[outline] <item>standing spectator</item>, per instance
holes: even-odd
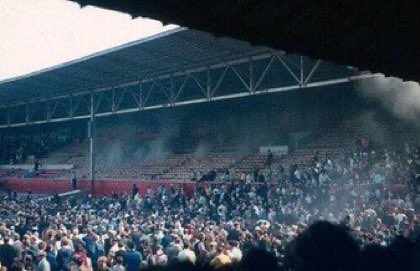
[[[51,271],[58,271],[58,267],[55,252],[54,254],[53,248],[51,244],[48,244],[46,248],[46,258],[50,265]]]
[[[134,200],[134,197],[138,194],[140,190],[136,184],[133,184],[132,193],[132,197]]]
[[[117,257],[117,259],[116,264],[112,267],[112,271],[126,271],[126,270],[123,264],[123,258],[121,257]]]
[[[190,245],[186,243],[184,246],[184,249],[179,252],[178,256],[178,260],[182,262],[189,262],[195,264],[196,262],[196,256],[193,250],[191,250]]]
[[[107,264],[107,258],[105,256],[101,256],[101,258],[100,256],[97,262],[97,270],[100,271],[112,271],[112,270]]]
[[[59,270],[62,271],[67,271],[67,269],[69,265],[71,262],[73,256],[73,252],[69,244],[67,239],[63,239],[61,242],[61,246],[57,253],[57,265]]]
[[[190,180],[192,181],[196,181],[197,179],[197,173],[192,167],[190,170]]]
[[[272,149],[268,149],[267,154],[266,161],[265,165],[267,166],[271,166],[271,163],[272,165],[274,159],[273,154],[271,150]]]
[[[232,264],[232,260],[228,255],[227,251],[224,245],[219,245],[217,254],[210,263],[215,269],[217,269],[228,266]]]
[[[73,174],[72,177],[72,188],[73,190],[77,190],[78,188],[77,183],[77,179],[76,174]]]
[[[46,252],[44,251],[40,251],[38,255],[39,257],[39,261],[38,265],[36,269],[36,271],[51,271],[51,269],[50,264],[46,258]]]
[[[127,242],[127,250],[123,255],[124,264],[126,268],[126,271],[137,271],[140,267],[141,262],[142,260],[142,256],[139,252],[134,250],[135,246],[133,240],[132,242],[131,240]]]
[[[160,246],[159,246],[153,250],[153,254],[151,255],[150,256],[148,260],[149,266],[163,266],[167,265],[168,261],[168,257],[167,256],[164,252],[162,247]]]
[[[17,256],[18,258],[18,252],[13,246],[9,244],[10,240],[10,238],[9,236],[5,236],[3,239],[3,243],[4,244],[0,245],[0,263],[4,266],[9,270],[10,270],[13,263],[13,261]]]

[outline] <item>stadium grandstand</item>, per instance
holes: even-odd
[[[332,63],[254,46],[230,38],[217,39],[206,33],[180,28],[154,36],[37,73],[3,82],[0,87],[2,117],[0,125],[4,132],[3,142],[11,141],[17,149],[4,146],[2,161],[7,164],[2,167],[4,184],[8,177],[25,177],[47,179],[69,179],[73,176],[79,179],[111,179],[156,180],[167,181],[171,179],[181,182],[188,181],[191,169],[201,175],[213,170],[238,170],[245,168],[249,169],[262,157],[245,157],[256,148],[269,144],[276,144],[287,149],[296,132],[309,133],[319,125],[316,113],[328,115],[328,112],[315,112],[322,101],[319,90],[330,91],[348,88],[351,82],[377,76],[358,72],[355,68],[338,66]],[[302,101],[309,104],[305,112],[290,103],[297,103],[291,96],[284,95],[285,101],[267,102],[267,95],[293,91],[305,91],[312,97]],[[255,128],[244,134],[248,140],[237,143],[235,139],[250,125]],[[266,110],[252,104],[253,99],[260,99]],[[203,154],[215,152],[210,156],[193,159],[195,153]],[[39,134],[34,134],[34,124],[42,125]],[[337,115],[335,119],[329,119],[328,123],[338,122],[343,116]],[[118,117],[131,112],[136,113],[135,117]],[[258,135],[256,131],[264,131],[266,141]],[[94,123],[96,136],[91,135],[91,123]],[[61,122],[71,121],[71,125],[65,125],[63,130]],[[36,162],[40,170],[32,171]],[[259,115],[268,123],[262,124]],[[20,127],[30,130],[22,133]],[[191,107],[169,109],[187,105]],[[259,110],[246,110],[247,106]],[[192,117],[188,117],[188,112],[194,112]],[[50,189],[61,190],[53,185]],[[239,98],[239,106],[234,105]],[[44,186],[36,186],[40,191]],[[185,133],[190,133],[186,140]],[[235,99],[232,103],[226,102]]]
[[[0,82],[0,270],[38,270],[42,271],[83,270],[133,271],[142,269],[197,270],[414,270],[418,260],[420,152],[418,84],[397,79],[320,59],[294,54],[225,37],[219,38],[207,33],[182,27],[165,32],[37,72]]]

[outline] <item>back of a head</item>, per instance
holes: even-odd
[[[5,237],[4,235],[3,242],[4,244],[8,244],[11,238],[9,237],[11,236],[6,235]]]
[[[401,270],[417,270],[420,260],[419,243],[402,236],[397,236],[389,246],[387,247],[395,261],[396,269]]]
[[[311,226],[288,245],[286,252],[285,266],[290,270],[295,271],[315,271],[319,270],[326,271],[346,271],[359,270],[361,262],[361,253],[360,248],[356,240],[348,233],[344,227],[336,225],[326,221],[318,221]]]
[[[203,271],[207,271],[205,268],[204,270],[188,261],[186,262],[174,261],[169,264],[170,265],[164,266],[155,266],[147,268],[146,270],[159,271],[176,271],[180,270],[187,271],[199,271],[197,270]]]
[[[132,240],[128,240],[126,244],[128,249],[130,250],[134,250],[135,246],[134,242]]]
[[[395,270],[395,260],[390,252],[388,248],[380,245],[368,245],[363,248],[362,253],[362,271],[372,271],[391,270]]]
[[[176,261],[170,266],[169,266],[168,270],[181,270],[192,271],[199,270],[199,268],[195,265],[192,263],[188,261],[180,262],[181,261]]]
[[[238,271],[253,271],[262,270],[271,271],[275,271],[279,270],[279,268],[276,257],[275,255],[265,250],[259,249],[252,249],[246,253],[238,265],[236,269]]]

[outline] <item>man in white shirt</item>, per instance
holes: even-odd
[[[185,244],[184,247],[184,249],[179,252],[178,256],[178,260],[181,262],[186,262],[188,261],[194,264],[196,263],[196,257],[195,252],[191,250],[188,244]]]
[[[218,210],[218,214],[221,218],[225,218],[226,217],[226,213],[227,209],[222,203],[219,207],[218,205],[217,212]]]
[[[228,244],[230,245],[228,252],[228,255],[231,259],[233,263],[237,263],[241,261],[243,255],[241,250],[238,246],[238,244],[236,241],[232,241]]]
[[[46,252],[44,251],[40,251],[38,255],[40,260],[38,265],[36,269],[36,271],[51,271],[50,264],[46,259]]]

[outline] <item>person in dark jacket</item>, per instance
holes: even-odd
[[[104,247],[100,242],[98,236],[88,231],[88,235],[81,239],[85,242],[86,246],[86,252],[88,257],[91,258],[93,268],[96,269],[97,265],[97,262],[100,256],[104,256],[105,254]]]
[[[139,270],[142,259],[142,255],[137,251],[134,250],[134,244],[132,241],[128,241],[127,244],[127,249],[128,249],[123,255],[124,264],[126,268],[126,271],[137,271]]]
[[[73,255],[73,253],[67,241],[68,240],[63,239],[61,243],[62,247],[58,250],[56,259],[57,261],[58,270],[63,271],[67,271],[68,266],[71,262]]]
[[[9,244],[10,238],[7,236],[5,236],[3,240],[4,242],[4,244],[0,245],[0,263],[8,269],[6,270],[10,270],[12,265],[15,258],[18,257],[19,252],[11,245]]]
[[[58,268],[56,256],[53,250],[53,246],[51,245],[47,245],[46,250],[46,258],[50,265],[51,271],[58,271]]]
[[[137,194],[137,192],[138,194],[140,190],[136,184],[133,184],[132,192],[132,196],[133,200],[134,198]]]
[[[88,229],[87,233],[82,239],[85,245],[86,251],[87,256],[91,258],[92,256],[96,251],[96,240],[97,240],[90,229]]]

